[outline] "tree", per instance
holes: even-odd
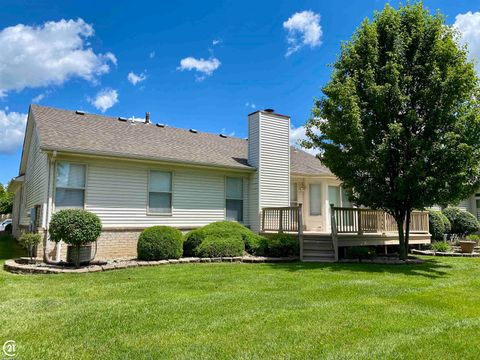
[[[331,79],[323,89],[324,96],[316,100],[311,119],[307,123],[307,141],[302,145],[321,149],[319,157],[342,182],[355,204],[384,210],[394,217],[398,226],[401,259],[405,259],[408,252],[410,215],[413,209],[422,209],[433,205],[455,203],[473,193],[480,183],[480,149],[479,82],[472,63],[467,60],[467,49],[459,45],[456,31],[445,24],[442,14],[431,15],[421,3],[395,8],[387,4],[382,12],[375,13],[373,20],[364,20],[350,40],[342,45],[340,56],[334,65]]]
[[[8,189],[1,184],[0,185],[0,214],[8,214],[12,213],[13,205],[13,198],[14,194],[5,190]]]

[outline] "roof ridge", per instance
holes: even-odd
[[[216,133],[204,131],[197,129],[197,134],[214,136],[216,137],[220,135],[226,135],[226,138],[236,140],[247,141],[247,139],[239,137],[227,135],[222,133]],[[64,109],[50,106],[46,106],[37,104],[31,104],[30,107],[33,108],[39,108],[43,109],[52,110],[71,113],[75,113],[78,109],[76,110]],[[86,110],[84,115],[93,116],[104,119],[116,121],[122,116],[117,117],[88,112]],[[183,128],[169,125],[165,124],[165,126],[171,129],[178,130],[186,132],[191,132],[190,129]],[[141,123],[140,121],[134,120],[127,117],[121,117],[131,121],[135,121]],[[154,125],[157,123],[152,123],[150,124]]]

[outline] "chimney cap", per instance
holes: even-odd
[[[270,113],[274,113],[274,109],[270,108],[266,108],[265,110],[264,108],[264,111]]]

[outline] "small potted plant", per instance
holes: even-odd
[[[30,258],[30,263],[33,264],[34,262],[33,258],[35,253],[35,249],[38,244],[40,243],[41,239],[41,235],[37,233],[25,233],[20,236],[19,241],[22,246],[26,248],[28,255]]]
[[[56,242],[63,241],[68,244],[67,253],[67,261],[75,264],[75,268],[79,268],[81,264],[88,264],[91,260],[91,243],[95,242],[100,235],[102,226],[100,220],[97,215],[87,211],[79,209],[65,209],[53,214],[49,227],[50,239]]]

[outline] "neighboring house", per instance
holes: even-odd
[[[96,115],[32,105],[29,111],[19,175],[11,186],[15,192],[13,219],[13,233],[18,236],[20,232],[29,229],[45,233],[53,211],[65,208],[82,208],[97,214],[102,221],[103,231],[98,243],[98,256],[105,258],[136,255],[136,243],[139,233],[147,227],[155,225],[170,225],[186,231],[215,221],[232,220],[242,222],[256,232],[260,231],[261,209],[267,207],[285,207],[302,203],[305,231],[330,232],[329,204],[344,205],[348,204],[335,176],[313,156],[289,146],[290,118],[267,110],[254,112],[248,116],[248,140],[193,130],[187,130],[151,123]],[[47,243],[48,252],[58,256],[65,252],[61,245],[54,250],[54,243]]]

